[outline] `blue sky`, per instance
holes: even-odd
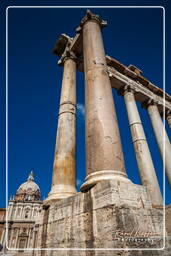
[[[85,15],[86,9],[82,8],[35,8],[11,8],[8,12],[9,43],[8,48],[9,52],[8,65],[8,108],[9,112],[8,141],[9,154],[8,158],[9,188],[9,195],[14,194],[19,185],[26,180],[29,172],[33,170],[35,174],[35,179],[42,191],[42,196],[46,197],[50,190],[56,135],[61,83],[63,68],[57,65],[58,58],[51,53],[54,45],[61,32],[71,36],[75,36],[75,30],[79,25],[81,18]],[[110,55],[126,65],[133,64],[140,68],[149,80],[159,87],[163,88],[163,19],[163,10],[159,8],[94,8],[89,8],[109,23],[103,30],[103,37],[106,54]],[[117,91],[113,90],[113,94],[115,102],[122,142],[127,174],[133,183],[140,184],[139,175],[132,143],[124,101],[122,97],[117,95]],[[82,73],[77,71],[77,101],[78,105],[77,122],[77,175],[78,191],[85,178],[85,138],[84,117],[85,113],[84,106],[84,77]],[[137,103],[141,117],[161,188],[162,190],[162,162],[155,138],[147,112]],[[0,208],[5,206],[5,166],[4,157],[6,152],[2,150],[1,157],[2,170],[1,175],[2,182]],[[166,5],[166,30],[170,26],[167,18],[169,7],[166,1],[149,1],[149,5],[153,2],[153,5]],[[171,94],[171,88],[169,88],[169,81],[168,58],[166,58],[166,91]],[[3,40],[1,50],[5,45],[5,14],[1,22]],[[166,204],[171,203],[171,194],[166,180]],[[3,50],[2,57],[3,69],[0,74],[5,82],[5,55]],[[41,1],[41,5],[60,5],[59,1]],[[3,98],[2,102],[4,111],[5,103],[5,83],[1,90]],[[3,124],[0,131],[4,146],[5,124]],[[166,56],[171,55],[167,48],[170,39],[166,33]],[[23,1],[26,5],[32,5],[33,1]],[[6,5],[14,5],[14,1],[7,1]],[[138,3],[145,6],[148,1],[141,1]],[[15,5],[23,5],[22,1],[16,1]],[[113,1],[112,5],[116,5],[122,1]],[[169,137],[171,133],[166,123],[166,127]],[[4,12],[5,4],[0,7]],[[90,4],[100,5],[95,1]],[[112,0],[108,3],[104,5],[111,5]],[[3,111],[3,121],[5,121],[5,116]],[[35,6],[39,1],[34,1]],[[127,2],[122,0],[123,5]],[[129,2],[133,5],[135,1]]]

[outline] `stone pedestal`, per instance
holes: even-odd
[[[131,248],[128,255],[133,255],[131,249],[142,248],[141,254],[136,253],[135,256],[140,255],[148,256],[142,253],[144,248],[162,248],[163,244],[164,212],[162,207],[152,208],[150,197],[145,186],[137,185],[113,180],[100,182],[90,190],[84,193],[77,193],[75,196],[52,203],[49,208],[48,221],[44,223],[39,235],[39,246],[41,243],[41,239],[46,237],[44,248],[64,248],[69,250],[62,250],[56,251],[42,252],[41,256],[61,255],[92,256],[96,255],[103,256],[108,255],[113,256],[124,255],[125,252],[121,249]],[[161,251],[155,251],[155,256],[162,255]],[[122,250],[114,251],[118,248]],[[44,216],[47,216],[45,211]],[[105,250],[110,248],[110,251]]]

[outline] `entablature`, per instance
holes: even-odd
[[[141,75],[142,71],[138,68],[133,65],[126,66],[121,63],[117,60],[107,55],[106,56],[107,67],[111,83],[112,88],[117,90],[121,90],[126,85],[131,85],[135,92],[135,99],[143,104],[148,101],[152,101],[158,105],[159,110],[162,115],[165,109],[167,113],[171,111],[171,96],[162,89],[156,86],[143,76]],[[61,57],[65,50],[65,47],[69,45],[69,50],[73,52],[78,59],[77,63],[77,69],[82,72],[84,72],[83,63],[83,46],[82,33],[77,33],[74,38],[69,38],[66,34],[62,34],[56,44],[53,52],[60,57]]]

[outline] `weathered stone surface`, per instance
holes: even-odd
[[[152,208],[149,194],[144,186],[115,181],[106,181],[104,182],[100,182],[88,192],[84,193],[78,193],[71,197],[52,203],[49,209],[44,210],[44,216],[49,216],[44,218],[44,223],[41,227],[39,234],[39,242],[38,246],[46,248],[83,248],[81,249],[106,248],[159,248],[163,247],[163,208]],[[143,254],[144,252],[131,253],[123,254],[126,252],[118,251],[110,251],[100,250],[96,251],[92,250],[88,251],[74,251],[73,250],[60,252],[44,251],[41,255],[114,255],[154,255],[149,253]],[[41,238],[46,237],[43,245]],[[155,255],[163,255],[157,252]],[[140,238],[144,241],[135,240]]]
[[[157,106],[156,104],[148,104],[147,109],[152,125],[155,135],[156,139],[161,155],[164,163],[165,161],[165,166],[166,172],[170,186],[171,187],[171,147],[170,141],[166,132]]]
[[[84,191],[100,180],[111,179],[116,175],[115,180],[119,176],[126,176],[122,149],[121,145],[120,136],[117,120],[109,77],[107,71],[107,67],[101,31],[101,27],[98,19],[93,15],[88,16],[88,12],[87,15],[83,20],[83,47],[84,61],[85,83],[86,120],[86,169],[87,175],[85,183],[82,185],[81,190]]]
[[[123,91],[127,111],[128,115],[129,124],[132,136],[132,139],[134,147],[137,162],[141,180],[142,185],[147,186],[148,191],[150,195],[152,204],[155,205],[162,205],[163,203],[162,197],[159,185],[155,171],[149,148],[147,142],[143,127],[139,113],[136,104],[134,95],[134,91],[130,86],[126,86],[124,92]]]
[[[75,57],[70,54],[66,54],[63,58],[64,66],[64,71],[63,75],[61,95],[59,112],[58,125],[55,154],[54,158],[54,162],[52,182],[52,187],[47,199],[46,198],[47,203],[50,203],[50,200],[59,199],[67,197],[72,195],[76,193],[76,163],[75,159],[76,137],[76,62],[72,59]]]
[[[60,41],[55,51],[58,55],[65,50],[77,48],[82,37],[84,46],[84,60],[86,83],[87,137],[87,160],[88,174],[86,178],[90,186],[84,185],[83,193],[75,194],[75,78],[76,64],[69,51],[67,57],[62,54],[62,59],[65,63],[65,69],[64,73],[58,124],[57,148],[55,157],[52,193],[54,197],[44,203],[43,210],[41,203],[33,202],[33,212],[30,207],[29,216],[26,207],[31,203],[25,202],[23,206],[24,215],[27,221],[20,215],[18,220],[17,211],[21,213],[20,205],[9,204],[10,227],[9,234],[9,245],[18,244],[16,237],[22,234],[25,239],[24,248],[31,246],[38,249],[31,251],[26,250],[22,252],[10,251],[11,255],[20,256],[123,256],[171,256],[171,251],[169,247],[171,230],[170,221],[171,212],[170,206],[166,207],[166,224],[167,230],[166,245],[167,249],[163,250],[164,220],[163,206],[154,207],[154,203],[146,186],[132,184],[126,176],[116,116],[111,91],[109,76],[111,76],[110,67],[112,65],[113,88],[122,89],[126,84],[133,83],[138,96],[143,102],[156,93],[156,100],[164,91],[151,85],[149,81],[140,75],[140,70],[132,66],[128,68],[114,60],[108,58],[108,68],[106,62],[100,30],[104,24],[100,17],[88,11],[77,32],[82,32],[83,36],[78,35],[72,40],[65,36]],[[143,133],[139,123],[134,122],[132,128],[134,139],[139,139]],[[82,54],[79,47],[78,57]],[[166,95],[170,105],[170,96]],[[4,241],[5,228],[2,235]],[[64,198],[73,193],[72,197]],[[139,151],[143,148],[137,146]],[[146,88],[152,88],[152,92]],[[51,200],[60,198],[61,200]],[[74,50],[74,59],[76,53]],[[154,251],[150,250],[155,247]]]

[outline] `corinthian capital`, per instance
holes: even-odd
[[[80,25],[76,30],[77,33],[80,33],[82,30],[83,25],[87,22],[90,21],[94,21],[98,23],[101,28],[105,27],[107,24],[107,22],[101,19],[99,15],[96,15],[94,14],[89,10],[88,9],[86,14],[82,19]]]
[[[75,54],[70,49],[69,51],[69,47],[67,47],[65,51],[62,55],[60,60],[58,61],[58,65],[62,66],[63,64],[64,66],[64,63],[67,59],[71,59],[75,61],[76,62],[77,62],[77,58]]]

